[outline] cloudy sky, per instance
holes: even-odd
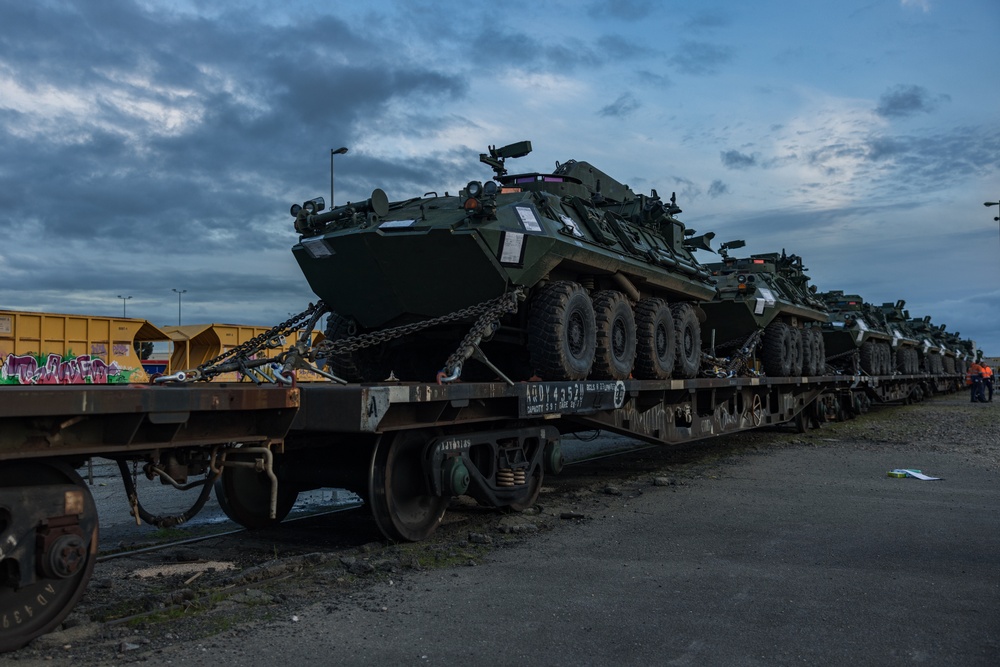
[[[120,316],[125,295],[129,314],[163,326],[177,323],[177,290],[183,290],[183,322],[277,323],[314,300],[288,249],[297,241],[287,206],[329,192],[329,149],[350,147],[336,162],[336,201],[361,200],[379,186],[393,199],[458,188],[492,173],[477,158],[489,146],[531,139],[535,153],[512,164],[520,171],[549,171],[556,160],[585,159],[642,192],[676,193],[688,227],[748,241],[746,252],[790,251],[802,256],[820,290],[843,289],[876,303],[904,298],[913,316],[925,315],[1000,355],[1000,228],[983,202],[1000,200],[1000,4],[995,0],[769,0],[758,1],[589,0],[483,3],[412,0],[233,2],[222,0],[0,0],[0,308]]]

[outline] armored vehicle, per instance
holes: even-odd
[[[870,375],[891,375],[895,364],[891,346],[894,337],[885,327],[881,311],[855,294],[846,294],[838,290],[819,294],[830,310],[830,322],[823,327],[823,334],[826,345],[828,363],[838,370],[851,373],[863,372]]]
[[[912,333],[907,325],[909,314],[905,307],[905,300],[899,300],[894,303],[890,302],[883,303],[881,307],[882,320],[885,328],[892,336],[892,347],[894,351],[895,369],[902,374],[913,375],[920,372],[922,354],[919,340]]]
[[[709,272],[692,256],[694,248],[707,248],[713,233],[696,237],[676,216],[681,211],[674,196],[664,202],[654,190],[648,195],[639,194],[585,161],[567,160],[549,173],[507,174],[506,160],[528,155],[532,145],[526,141],[481,153],[480,161],[493,169],[493,179],[471,181],[455,195],[434,193],[393,202],[378,188],[366,202],[338,206],[325,213],[322,197],[291,207],[300,241],[291,249],[312,289],[332,311],[325,331],[329,340],[377,341],[377,345],[333,353],[327,364],[336,375],[349,380],[425,379],[439,370],[438,380],[457,380],[468,357],[481,361],[490,377],[557,380],[693,377],[701,364],[699,303],[715,295]],[[525,308],[516,308],[514,293],[527,300]]]
[[[939,330],[939,338],[942,347],[944,372],[949,374],[958,372],[963,374],[967,369],[968,363],[966,350],[962,343],[960,332],[950,332],[946,331],[946,325],[940,325]]]
[[[702,329],[704,345],[716,356],[737,348],[745,354],[758,346],[764,374],[773,376],[821,375],[825,369],[825,347],[819,325],[828,320],[825,303],[814,296],[815,288],[808,286],[808,279],[800,256],[774,253],[758,254],[740,259],[729,256],[729,250],[745,246],[744,241],[731,241],[720,246],[721,262],[707,264],[718,291],[714,300],[701,306],[707,312],[708,324]]]
[[[931,316],[926,316],[922,318],[911,318],[907,324],[913,335],[920,343],[922,353],[921,360],[921,371],[933,375],[943,375],[945,371],[945,349],[940,336],[941,332],[940,328],[931,324]]]

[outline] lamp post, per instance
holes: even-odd
[[[348,152],[348,147],[341,147],[337,149],[331,149],[330,158],[331,185],[330,208],[332,210],[334,207],[334,155],[343,154]]]
[[[125,296],[119,295],[116,297],[123,300],[123,318],[127,317],[126,316],[126,304],[127,300],[129,300],[133,298],[132,296]]]
[[[182,325],[181,324],[181,305],[182,295],[188,291],[186,290],[180,290],[173,288],[172,289],[178,296],[178,326]]]
[[[984,206],[988,207],[993,206],[1000,206],[1000,202],[984,202]],[[994,217],[994,221],[996,221],[1000,222],[1000,216],[996,216],[998,217]]]

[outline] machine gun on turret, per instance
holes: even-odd
[[[480,154],[480,162],[489,165],[494,171],[498,180],[506,175],[505,160],[509,158],[516,158],[528,155],[532,150],[531,141],[523,141],[497,148],[494,146],[488,146],[489,154]]]

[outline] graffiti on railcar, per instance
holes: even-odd
[[[64,356],[53,353],[46,355],[23,355],[7,354],[0,369],[0,384],[13,385],[93,384],[113,384],[128,383],[137,369],[122,368],[115,360],[109,364],[100,358],[94,358],[90,355],[71,355]]]

